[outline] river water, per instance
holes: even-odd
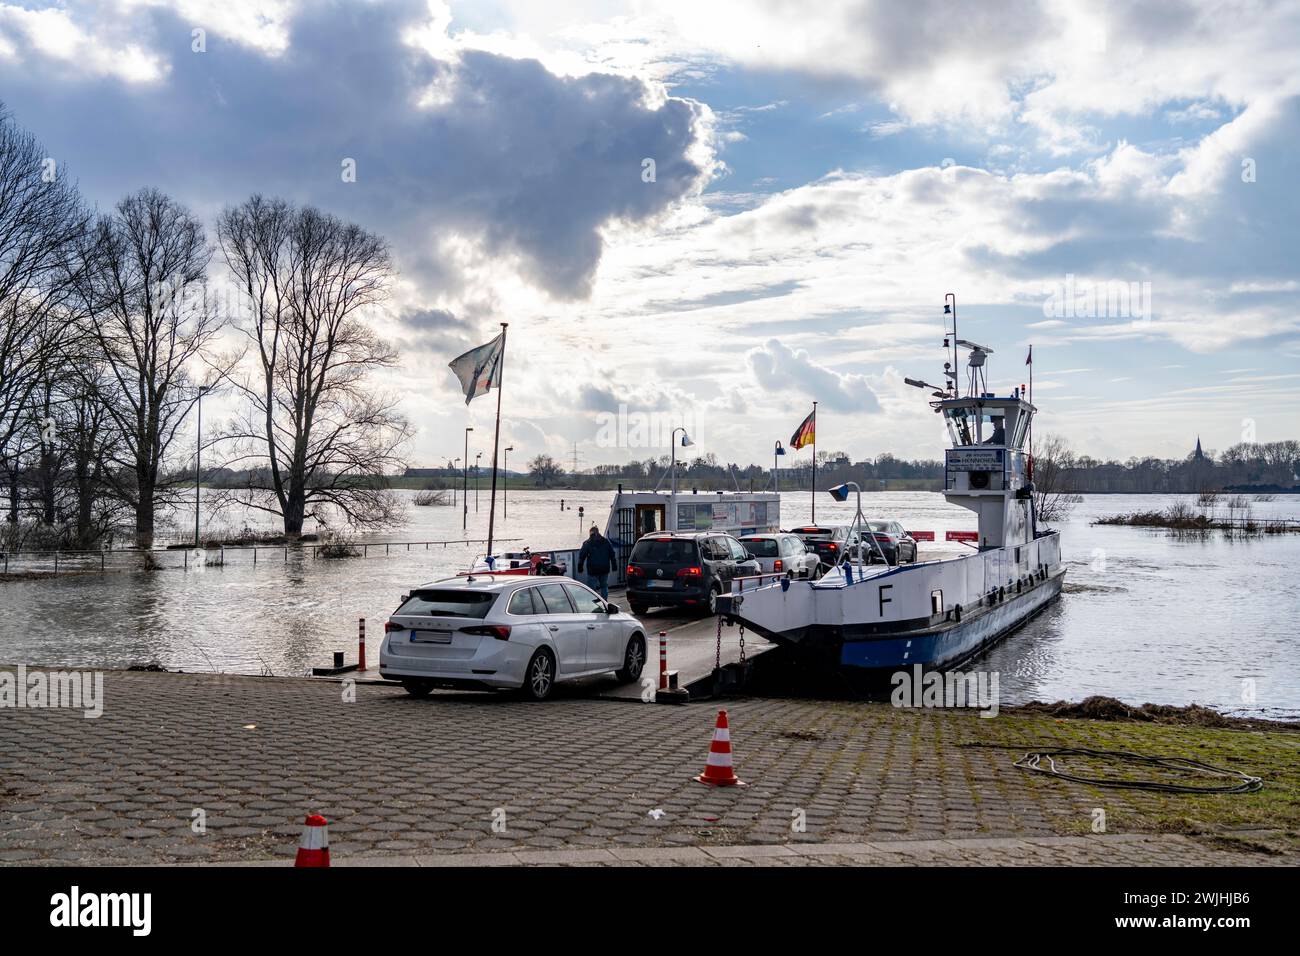
[[[1086,496],[1060,528],[1068,573],[1063,598],[972,666],[998,671],[1004,703],[1110,695],[1131,703],[1203,704],[1226,712],[1279,718],[1300,717],[1300,591],[1294,580],[1300,561],[1300,534],[1242,539],[1092,525],[1098,516],[1164,507],[1187,496]],[[335,649],[355,653],[357,618],[367,617],[375,655],[383,621],[405,589],[467,567],[474,545],[370,547],[368,558],[329,560],[274,549],[261,551],[256,566],[248,554],[227,551],[225,566],[184,567],[181,553],[166,554],[163,568],[0,583],[0,663],[113,667],[155,661],[171,669],[297,675],[326,662]],[[576,547],[593,519],[604,527],[612,492],[520,491],[510,493],[508,517],[497,517],[497,534],[539,548]],[[912,530],[974,530],[973,515],[932,493],[890,492],[864,496],[868,517],[896,517]],[[419,542],[486,536],[488,506],[484,489],[476,512],[471,488],[468,530],[462,533],[460,507],[410,507],[410,521],[400,530],[357,540]],[[1300,496],[1253,502],[1253,516],[1300,518]],[[783,495],[782,523],[786,528],[809,520],[810,495],[806,492]],[[816,505],[819,521],[851,520],[853,508],[821,494]],[[207,517],[207,528],[257,523],[246,515]]]

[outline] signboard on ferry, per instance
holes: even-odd
[[[998,448],[983,449],[978,448],[947,449],[946,456],[946,466],[949,471],[1003,471],[1003,457],[1006,450]]]

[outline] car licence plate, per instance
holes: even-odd
[[[452,632],[448,630],[413,630],[410,638],[412,642],[429,643],[448,644],[452,642]]]
[[[672,581],[654,580],[648,582],[650,587],[655,588],[670,588],[674,585]]]

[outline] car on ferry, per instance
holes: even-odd
[[[867,520],[861,548],[863,561],[871,562],[883,560],[890,565],[916,562],[918,553],[917,541],[903,528],[900,522],[885,520]],[[874,541],[874,546],[865,540],[867,533]]]
[[[810,525],[791,529],[791,533],[803,541],[808,551],[813,552],[819,559],[822,573],[834,567],[847,552],[851,557],[858,542],[858,536],[849,525]]]
[[[487,574],[438,581],[413,589],[388,619],[380,651],[380,676],[401,682],[412,696],[426,696],[433,688],[521,690],[527,698],[540,701],[550,697],[557,683],[609,674],[626,683],[639,680],[646,660],[645,630],[639,621],[583,584],[567,579]]]
[[[763,574],[786,573],[795,578],[817,578],[821,572],[821,560],[815,552],[809,550],[801,538],[792,533],[780,532],[748,535],[739,538],[740,543],[756,558]]]
[[[761,567],[757,559],[732,535],[714,532],[671,532],[650,534],[640,538],[632,549],[626,570],[628,601],[633,614],[638,615],[658,606],[696,606],[715,614],[718,595],[731,591],[731,583],[735,578],[758,575]]]

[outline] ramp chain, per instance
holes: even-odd
[[[716,650],[715,657],[715,672],[721,669],[721,647],[722,637],[723,619],[719,614],[717,624]]]

